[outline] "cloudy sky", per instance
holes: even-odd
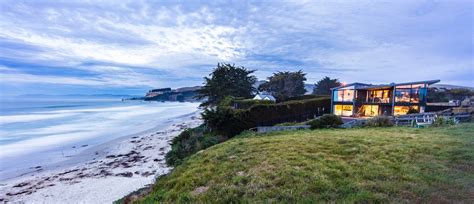
[[[207,75],[218,62],[227,62],[257,70],[256,74],[261,80],[277,71],[302,69],[307,75],[308,83],[314,83],[324,76],[334,77],[346,82],[384,83],[431,79],[441,79],[443,84],[474,86],[473,31],[474,5],[472,0],[428,1],[423,0],[371,1],[223,1],[170,1],[38,1],[0,0],[0,79],[2,95],[33,94],[91,94],[106,93],[139,95],[150,88],[201,85],[203,76]]]

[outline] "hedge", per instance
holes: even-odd
[[[290,101],[276,104],[268,105],[255,105],[248,109],[249,113],[249,120],[253,122],[255,126],[262,125],[272,125],[285,122],[299,122],[307,120],[326,113],[330,113],[330,103],[331,105],[330,97],[319,97],[321,98],[303,100],[295,101]]]
[[[212,131],[230,138],[238,134],[242,131],[248,129],[258,126],[268,126],[286,122],[301,122],[330,112],[330,97],[326,97],[322,98],[286,102],[277,104],[266,104],[252,105],[249,109],[237,110],[227,107],[218,107],[215,109],[209,109],[203,112],[203,118],[208,126]]]
[[[248,99],[244,99],[242,100],[234,100],[233,103],[233,107],[237,109],[247,109],[255,105],[262,105],[275,104],[275,102],[270,100],[260,100]]]
[[[286,99],[285,101],[291,101],[304,100],[311,99],[326,98],[330,96],[328,95],[321,95],[315,94],[311,94],[309,95],[304,95],[292,97]]]

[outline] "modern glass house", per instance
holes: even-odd
[[[406,114],[409,112],[424,112],[426,105],[426,101],[427,89],[429,85],[439,82],[441,80],[428,80],[430,81],[425,81],[402,83],[396,83],[377,85],[358,83],[354,83],[336,87],[331,89],[331,113],[342,116],[359,117],[370,117],[382,115],[401,115]]]

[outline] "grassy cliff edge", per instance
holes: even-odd
[[[418,201],[430,202],[457,201],[473,201],[474,195],[474,124],[470,123],[451,127],[418,129],[398,127],[382,128],[347,129],[283,132],[260,135],[245,133],[228,141],[199,152],[174,169],[170,174],[160,177],[149,194],[137,201],[143,203],[158,202],[211,202],[274,201],[279,202],[324,201],[393,201],[397,202]]]

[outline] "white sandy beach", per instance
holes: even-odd
[[[39,203],[110,203],[140,188],[152,184],[157,176],[167,173],[171,169],[165,165],[164,156],[170,148],[169,144],[172,138],[176,136],[185,128],[198,126],[201,122],[198,111],[184,116],[170,119],[162,130],[125,136],[103,144],[86,149],[77,156],[65,162],[60,163],[53,168],[39,166],[31,168],[31,172],[22,176],[0,182],[0,202]]]

